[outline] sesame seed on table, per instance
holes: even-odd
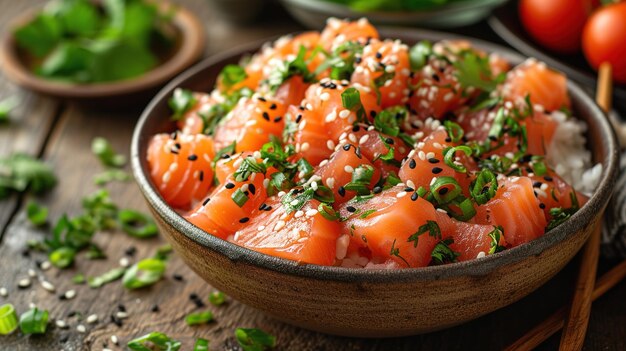
[[[260,328],[277,337],[277,350],[387,350],[500,349],[513,342],[567,301],[574,285],[577,268],[576,259],[543,287],[517,303],[460,326],[429,334],[403,338],[379,339],[364,339],[337,337],[306,330],[283,323],[229,298],[224,306],[214,307],[207,298],[214,289],[189,269],[175,253],[170,257],[164,279],[147,289],[127,290],[117,281],[95,289],[72,283],[72,277],[79,272],[87,276],[96,276],[122,264],[128,265],[153,255],[165,241],[161,238],[139,240],[119,232],[98,232],[93,238],[109,258],[102,260],[88,260],[80,253],[73,268],[62,270],[51,267],[44,254],[26,250],[28,241],[42,238],[49,229],[36,229],[28,221],[25,214],[26,203],[33,198],[50,209],[49,218],[53,221],[64,213],[72,215],[81,212],[81,199],[97,190],[91,179],[104,169],[89,148],[93,137],[102,136],[109,140],[114,149],[128,154],[131,134],[140,112],[105,112],[40,96],[17,88],[0,73],[0,99],[17,94],[21,103],[14,111],[11,124],[0,125],[0,157],[19,152],[41,157],[52,166],[59,177],[59,183],[53,191],[40,198],[14,195],[0,202],[0,304],[12,303],[18,312],[24,312],[33,304],[50,312],[48,331],[41,336],[24,336],[17,332],[0,338],[0,350],[125,350],[127,341],[154,331],[160,331],[183,343],[182,350],[191,350],[196,337],[209,339],[211,350],[240,350],[232,334],[237,327]],[[234,45],[276,35],[302,30],[275,2],[258,24],[242,27],[227,23],[215,15],[207,0],[179,0],[173,1],[187,7],[202,19],[207,32],[207,48],[205,55],[215,54]],[[626,350],[626,283],[622,283],[594,302],[585,347],[589,350]],[[111,197],[120,207],[149,212],[134,182],[120,182],[108,185]],[[25,10],[44,2],[40,0],[0,1],[0,33],[5,34],[8,21]],[[188,326],[184,320],[187,313],[212,310],[216,322],[200,326]],[[457,32],[500,42],[484,22]],[[411,156],[430,161],[434,175],[440,173],[439,160],[422,152]],[[540,346],[540,350],[557,349],[559,341],[558,333]],[[368,141],[364,136],[358,140],[347,136],[351,144],[342,145],[346,151]],[[600,262],[601,272],[613,266],[611,262]],[[334,118],[347,118],[347,112],[340,110]],[[398,196],[405,196],[414,185],[408,185]],[[314,216],[315,212],[302,212],[298,216]],[[333,189],[335,179],[324,180]],[[328,149],[339,147],[329,140]],[[271,210],[269,206],[262,204],[259,210]],[[190,160],[198,160],[198,155],[189,155]],[[250,221],[249,217],[241,217],[240,222]],[[355,169],[346,167],[345,171],[351,173]],[[258,190],[252,186],[248,190],[253,193]],[[394,65],[386,65],[390,72]],[[545,176],[546,183],[553,180]],[[433,74],[434,81],[440,76]]]

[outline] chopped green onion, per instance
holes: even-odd
[[[75,284],[81,284],[85,283],[86,279],[84,275],[85,274],[80,273],[75,275],[72,278],[72,282]]]
[[[240,207],[243,207],[248,200],[249,199],[248,195],[246,195],[239,187],[231,196],[232,200]]]
[[[476,210],[473,205],[472,201],[468,198],[464,198],[463,200],[457,203],[461,211],[461,214],[454,214],[453,216],[458,220],[463,221],[467,221],[472,218],[476,215]]]
[[[184,114],[195,105],[197,101],[194,96],[192,91],[186,89],[178,88],[174,90],[172,97],[168,101],[169,106],[174,113],[172,117],[173,120],[177,120],[181,119]]]
[[[165,261],[169,258],[169,255],[173,252],[173,248],[170,244],[166,244],[157,248],[157,251],[154,257],[155,258],[160,260]]]
[[[458,124],[449,120],[445,120],[447,121],[444,121],[444,126],[452,142],[456,143],[462,140],[462,139],[464,135],[464,131],[462,127]]]
[[[226,296],[223,292],[219,291],[214,291],[209,294],[209,301],[212,305],[216,306],[220,306],[224,304],[226,300]]]
[[[437,177],[435,182],[430,186],[431,193],[439,205],[444,205],[450,203],[462,193],[462,189],[456,180],[452,177],[447,176]]]
[[[462,151],[465,155],[470,156],[472,153],[472,149],[464,145],[460,145],[462,146],[457,146],[448,148],[444,153],[444,161],[448,166],[452,168],[456,171],[462,173],[466,173],[467,169],[463,165],[459,165],[454,162],[455,155],[457,151]]]
[[[208,345],[209,347],[209,341],[205,339],[201,338],[197,338],[196,343],[195,342],[193,351],[209,351]]]
[[[333,221],[340,219],[340,217],[338,213],[330,206],[324,203],[320,203],[318,206],[318,211],[322,216],[328,220]]]
[[[371,214],[376,212],[378,210],[374,209],[370,209],[365,211],[359,215],[359,218],[365,219],[366,218]]]
[[[430,41],[422,40],[416,44],[410,49],[409,54],[410,65],[412,70],[418,70],[424,67],[428,62],[430,55],[432,55],[432,45]]]
[[[136,289],[152,285],[162,278],[166,268],[165,262],[161,260],[152,258],[148,258],[140,261],[129,268],[125,273],[123,277],[123,286],[129,289]]]
[[[13,96],[0,101],[0,124],[8,122],[11,111],[18,105],[18,99]]]
[[[190,313],[192,314],[187,315],[185,319],[186,323],[190,326],[209,323],[213,320],[213,316],[212,312],[208,311],[203,311],[205,312]]]
[[[244,158],[240,166],[237,171],[235,171],[234,175],[235,181],[240,182],[247,181],[250,176],[254,173],[266,173],[267,169],[267,165],[262,162],[258,162],[253,156],[249,156]]]
[[[66,268],[70,266],[74,261],[76,253],[75,249],[68,247],[64,246],[58,248],[49,254],[49,258],[50,262],[56,267],[61,268]]]
[[[132,178],[128,172],[118,169],[109,169],[105,171],[98,174],[94,176],[93,181],[95,185],[102,186],[114,181],[118,181],[123,182],[130,181]]]
[[[101,137],[97,137],[93,139],[91,147],[93,154],[95,154],[105,166],[120,168],[126,164],[126,157],[121,154],[116,154],[111,145],[107,140]]]
[[[229,88],[236,84],[241,82],[246,79],[247,75],[244,68],[239,65],[229,64],[223,68],[219,76],[220,82],[227,88]]]
[[[470,188],[470,192],[472,197],[477,204],[482,205],[486,203],[495,196],[498,188],[497,178],[494,173],[487,169],[483,169],[477,176],[475,180],[471,183]]]
[[[343,107],[349,110],[354,110],[358,109],[362,107],[359,90],[353,87],[345,89],[341,94],[342,102]]]
[[[126,271],[126,268],[121,267],[115,268],[110,270],[99,276],[91,277],[87,278],[88,284],[91,288],[98,288],[106,284],[114,281],[119,279],[123,276]],[[84,276],[83,279],[84,281]]]
[[[267,333],[262,330],[255,328],[237,328],[235,332],[235,336],[237,341],[243,350],[244,351],[262,351],[270,349],[276,346],[276,337],[273,336]]]
[[[26,208],[27,216],[29,220],[33,225],[38,226],[42,226],[47,223],[48,212],[48,208],[40,205],[34,202],[29,202]]]
[[[4,305],[0,306],[0,335],[6,335],[10,334],[17,329],[18,325],[18,319],[13,305],[9,304]]]
[[[506,117],[504,108],[500,108],[497,112],[488,135],[489,137],[498,138],[502,136],[502,133]]]
[[[106,254],[100,247],[95,244],[91,243],[93,244],[90,244],[87,250],[86,257],[91,260],[98,259],[103,259],[107,258]]]
[[[19,321],[20,328],[23,334],[44,334],[47,328],[48,316],[48,311],[44,310],[42,311],[36,307],[24,313],[20,317],[20,323]]]
[[[488,234],[491,240],[489,254],[493,254],[502,251],[506,249],[506,247],[499,245],[501,236],[503,235],[503,231],[504,231],[502,226],[494,226],[494,230],[492,231]]]
[[[123,209],[118,212],[118,217],[122,230],[133,237],[142,238],[147,238],[152,237],[158,234],[158,229],[152,218],[147,215],[137,211],[129,209]]]
[[[178,351],[181,346],[180,342],[171,338],[164,333],[156,332],[151,333],[135,339],[128,342],[127,347],[133,351]]]
[[[533,160],[532,165],[533,173],[537,176],[544,176],[547,172],[547,167],[543,159],[539,159],[541,160],[534,161]]]
[[[213,159],[214,163],[218,161],[224,157],[224,155],[231,155],[235,153],[236,147],[236,143],[234,140],[232,143],[224,147],[218,151]]]
[[[307,178],[314,172],[314,168],[312,166],[305,158],[302,158],[297,161],[297,168],[301,175],[300,178],[306,179]]]

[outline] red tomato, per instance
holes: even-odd
[[[578,51],[581,45],[581,37],[584,26],[592,7],[591,0],[520,0],[519,7],[520,18],[526,30],[538,43],[550,49],[560,53],[572,53]]]
[[[612,67],[613,78],[618,82],[626,83],[626,2],[622,2],[605,6],[597,10],[591,17],[584,28],[582,45],[584,53],[589,63],[596,69],[604,62],[609,62]]]

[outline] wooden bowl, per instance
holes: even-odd
[[[204,51],[205,39],[204,28],[197,18],[189,11],[181,7],[177,7],[172,20],[173,29],[176,33],[176,42],[171,52],[164,54],[168,57],[163,57],[163,62],[151,70],[137,77],[126,80],[88,84],[83,84],[57,81],[44,78],[33,73],[25,63],[27,59],[22,51],[18,48],[13,35],[15,29],[31,20],[41,9],[37,8],[16,19],[5,33],[0,46],[0,60],[1,66],[6,76],[16,84],[39,93],[53,97],[103,105],[137,101],[143,98],[145,102],[170,80],[199,59]]]
[[[453,326],[476,318],[512,303],[529,294],[550,279],[569,262],[586,240],[593,228],[600,223],[603,211],[611,194],[616,174],[617,152],[615,137],[605,116],[588,95],[570,81],[568,87],[575,115],[589,124],[588,139],[595,161],[603,164],[602,178],[598,188],[588,202],[565,223],[532,242],[480,259],[440,266],[394,270],[364,270],[303,264],[255,252],[209,235],[185,220],[164,202],[148,176],[146,149],[150,137],[156,133],[174,130],[167,101],[176,86],[205,92],[211,90],[215,78],[225,64],[237,62],[242,54],[254,52],[261,44],[255,43],[205,60],[178,77],[158,94],[145,110],[136,127],[132,141],[131,154],[133,172],[163,234],[190,267],[210,284],[242,302],[286,322],[309,329],[337,335],[365,337],[390,337],[423,333]],[[400,38],[409,44],[422,39],[437,40],[456,38],[449,34],[418,30],[381,30],[382,37]],[[520,63],[524,58],[498,46],[471,39],[476,47],[497,52],[513,63]]]

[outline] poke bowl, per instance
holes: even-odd
[[[204,138],[174,134],[177,122],[172,120],[172,108],[188,105],[193,98],[178,88],[207,92],[211,91],[224,67],[234,64],[261,48],[263,43],[253,43],[204,60],[175,79],[156,96],[144,111],[135,129],[131,147],[132,166],[135,177],[161,231],[190,268],[210,284],[243,303],[285,322],[305,328],[335,335],[362,337],[395,337],[429,332],[446,328],[474,319],[510,304],[528,295],[550,279],[569,262],[600,223],[604,209],[611,194],[616,175],[617,147],[613,132],[602,111],[581,88],[569,80],[565,83],[571,104],[572,115],[586,123],[586,144],[595,169],[597,185],[577,211],[533,240],[499,251],[499,234],[488,253],[472,251],[472,258],[456,263],[457,254],[448,264],[428,264],[416,268],[414,259],[402,257],[395,240],[385,246],[390,264],[363,264],[358,268],[345,264],[318,264],[286,258],[289,253],[277,253],[236,243],[246,233],[218,237],[217,228],[213,235],[182,211],[167,203],[160,185],[169,180],[171,174],[154,177],[154,164],[149,161],[151,139],[158,134],[174,140],[176,155],[184,149],[176,144]],[[495,53],[514,66],[524,62],[524,58],[501,47],[480,41],[431,31],[407,29],[382,29],[379,37],[398,39],[410,45],[423,41],[461,40],[484,52]],[[288,201],[301,209],[300,218],[315,218],[324,208],[321,203],[317,212]],[[388,222],[386,227],[370,234],[369,239],[399,230]],[[254,222],[261,233],[265,228],[254,218],[244,217],[238,222],[243,226]],[[405,191],[397,190],[393,198],[406,198],[409,185],[401,183]],[[201,209],[209,203],[218,202],[213,194],[195,207]],[[246,186],[245,195],[251,197],[263,189]],[[265,232],[271,236],[284,227],[282,223]],[[348,262],[345,250],[337,250],[337,256]],[[208,214],[227,218],[232,213],[223,212]],[[258,210],[269,212],[268,206],[264,201]],[[221,186],[233,190],[234,180]],[[295,193],[291,190],[274,196],[290,196]],[[199,156],[185,154],[186,159],[197,160]],[[361,219],[374,212],[375,208],[360,215]],[[320,184],[326,184],[329,178],[319,177]],[[351,221],[341,217],[344,213],[342,208],[337,220]],[[428,240],[427,235],[419,238],[421,244]],[[522,211],[520,206],[510,211]],[[179,101],[170,101],[174,95]],[[203,177],[196,171],[193,175]]]

